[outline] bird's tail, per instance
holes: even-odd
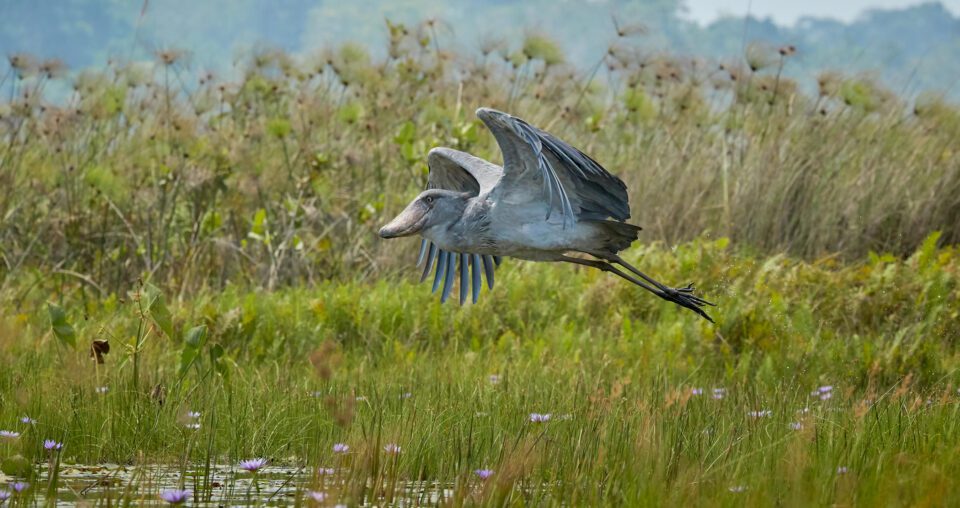
[[[623,222],[608,220],[594,221],[601,229],[603,233],[603,243],[605,250],[614,254],[629,247],[631,243],[637,239],[642,228],[634,225]]]

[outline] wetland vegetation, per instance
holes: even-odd
[[[783,74],[796,49],[751,46],[742,61],[712,62],[649,53],[634,33],[611,33],[611,46],[594,69],[574,70],[551,40],[535,33],[514,44],[490,40],[479,54],[449,53],[421,26],[387,25],[391,40],[382,59],[354,43],[299,57],[265,49],[248,54],[230,80],[191,68],[179,49],[158,50],[155,62],[120,63],[68,73],[58,61],[12,54],[0,80],[0,217],[0,444],[5,502],[24,506],[42,502],[238,504],[664,505],[957,505],[960,437],[960,252],[960,110],[933,94],[906,102],[867,78],[824,72],[815,91],[805,92]],[[646,229],[625,259],[671,284],[692,281],[716,303],[715,326],[603,273],[507,260],[498,270],[496,288],[473,306],[441,305],[411,270],[419,242],[379,242],[375,231],[424,185],[426,151],[442,144],[493,158],[497,146],[472,113],[480,105],[513,112],[577,145],[629,184],[634,222]],[[45,100],[45,89],[66,81],[73,90],[63,102]]]

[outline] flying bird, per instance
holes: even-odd
[[[615,274],[661,298],[691,310],[712,322],[703,307],[714,304],[694,295],[693,284],[673,289],[646,275],[617,255],[639,237],[640,227],[624,222],[631,216],[626,185],[590,157],[565,142],[517,117],[489,108],[480,108],[475,113],[493,134],[503,155],[502,167],[467,153],[446,147],[433,148],[428,154],[429,174],[427,188],[378,233],[383,238],[397,238],[419,234],[422,239],[417,265],[424,265],[421,282],[433,274],[433,292],[442,286],[441,303],[449,299],[455,277],[459,272],[459,298],[462,305],[471,292],[473,302],[477,302],[484,275],[490,290],[494,284],[494,271],[504,257],[535,261],[568,262],[595,268]],[[594,259],[571,256],[571,252],[588,255]]]

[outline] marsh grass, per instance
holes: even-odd
[[[515,45],[490,40],[479,55],[446,52],[431,23],[416,27],[389,24],[388,56],[378,60],[359,44],[326,49],[304,59],[264,49],[247,55],[234,82],[190,69],[184,51],[162,50],[153,65],[116,63],[72,75],[73,93],[62,103],[45,102],[45,89],[65,76],[61,64],[15,54],[0,85],[11,97],[0,109],[0,426],[21,436],[0,439],[4,490],[18,477],[35,485],[13,504],[39,503],[39,493],[103,505],[156,502],[161,489],[192,490],[191,503],[312,504],[310,491],[327,494],[320,504],[581,505],[878,505],[957,504],[958,366],[960,177],[960,117],[955,107],[930,97],[908,104],[864,78],[825,73],[811,95],[783,76],[795,49],[752,46],[742,62],[709,63],[647,52],[636,28],[618,27],[609,50],[586,75],[569,68],[551,40],[535,34]],[[576,144],[626,180],[643,237],[624,257],[673,285],[693,281],[718,306],[715,326],[599,272],[509,261],[497,270],[497,287],[472,306],[441,305],[405,271],[415,257],[415,242],[378,242],[374,231],[424,185],[427,150],[444,144],[496,159],[496,146],[471,111],[480,104],[508,110]],[[238,472],[241,459],[268,458],[271,466],[254,477]],[[42,447],[48,438],[65,444],[54,456]]]
[[[138,277],[172,289],[175,295],[237,283],[277,286],[391,272],[401,261],[393,246],[376,240],[374,231],[424,185],[426,151],[445,144],[498,160],[496,145],[472,112],[481,105],[507,110],[574,143],[629,183],[634,222],[646,228],[641,241],[674,243],[708,235],[760,253],[788,253],[811,260],[831,253],[855,260],[872,251],[907,256],[935,229],[945,244],[957,243],[960,211],[960,112],[934,95],[906,103],[866,78],[824,72],[810,95],[782,74],[797,50],[752,44],[744,59],[721,64],[654,53],[630,30],[611,31],[611,47],[586,74],[565,64],[563,55],[549,39],[535,33],[513,45],[501,40],[483,44],[481,54],[445,52],[429,22],[421,26],[388,25],[390,41],[383,59],[353,43],[301,57],[261,48],[238,60],[233,81],[190,67],[187,53],[172,48],[157,53],[156,62],[118,63],[65,76],[62,65],[14,54],[0,86],[11,90],[8,101],[0,105],[0,237],[3,284],[30,272],[47,289],[68,279],[81,280],[92,298],[124,290]],[[59,104],[45,101],[45,89],[66,81],[74,91]]]
[[[715,328],[597,272],[508,262],[499,269],[498,287],[474,306],[438,306],[426,287],[403,281],[332,283],[267,292],[236,287],[169,303],[172,338],[135,299],[64,300],[65,320],[75,328],[77,350],[64,345],[51,330],[42,301],[3,318],[0,422],[23,433],[17,441],[4,442],[4,454],[43,463],[42,439],[55,438],[65,443],[60,467],[107,462],[147,468],[163,463],[179,469],[198,501],[231,494],[236,503],[264,499],[283,482],[263,482],[259,491],[215,471],[261,456],[295,474],[291,502],[306,502],[307,490],[327,492],[329,501],[393,503],[442,495],[452,504],[677,504],[738,505],[915,504],[934,494],[949,504],[957,464],[952,458],[960,439],[956,369],[957,312],[960,306],[955,249],[936,249],[936,236],[906,260],[878,256],[852,265],[827,258],[811,264],[787,257],[759,258],[735,253],[726,241],[699,241],[668,250],[657,245],[629,252],[656,273],[671,273],[683,280],[697,273],[703,289],[720,300]],[[133,477],[111,492],[109,499],[144,499],[162,481]],[[94,339],[111,341],[102,365],[84,349]],[[139,383],[132,382],[133,346],[143,328]],[[473,472],[483,467],[495,472],[484,481]],[[548,422],[532,422],[531,413],[550,414]],[[25,414],[37,421],[28,427],[15,423]],[[348,443],[349,453],[334,453],[334,443]],[[819,386],[833,386],[825,399]]]

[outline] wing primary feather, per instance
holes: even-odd
[[[544,220],[549,220],[552,213],[553,203],[553,188],[554,184],[553,180],[554,176],[550,170],[544,167],[542,159],[542,154],[537,153],[538,162],[538,166],[541,172],[541,174],[544,180],[544,184],[547,196],[547,212]]]
[[[418,266],[424,261],[424,257],[426,252],[427,244],[428,243],[426,239],[422,239],[421,242],[418,256],[416,266]]]
[[[472,254],[472,261],[471,271],[472,277],[472,303],[476,304],[477,303],[482,284],[480,266],[480,254]]]
[[[469,254],[461,253],[459,261],[460,277],[459,294],[461,307],[465,303],[469,289],[470,282],[469,281]]]
[[[437,246],[431,242],[430,242],[425,266],[420,279],[421,283],[427,279],[433,267],[437,252]]]
[[[441,303],[445,303],[449,297],[453,286],[453,278],[456,267],[456,260],[458,257],[456,253],[450,252],[447,257],[446,272],[445,274],[444,285],[441,298]]]
[[[488,289],[492,290],[494,286],[494,262],[492,256],[488,255],[483,255],[482,258],[483,266],[486,276],[487,281]]]
[[[584,178],[588,178],[586,174],[583,170],[580,164],[573,160],[567,152],[562,149],[559,145],[549,138],[544,137],[544,143],[552,154],[566,162]],[[588,166],[591,173],[598,174],[593,168]]]
[[[438,256],[436,272],[431,292],[436,292],[439,286],[440,282],[444,277],[444,275],[447,263],[448,254],[446,251],[440,250]]]
[[[559,202],[563,219],[563,229],[573,225],[575,219],[569,198],[557,174],[544,153],[544,141],[547,141],[546,148],[559,159],[562,157],[572,162],[569,156],[564,153],[556,154],[557,148],[549,139],[542,136],[531,126],[521,120],[511,117],[513,130],[531,147],[537,160],[537,164],[543,178],[548,207],[545,220],[549,220],[552,214],[555,193]],[[572,164],[582,175],[583,173],[576,164]]]

